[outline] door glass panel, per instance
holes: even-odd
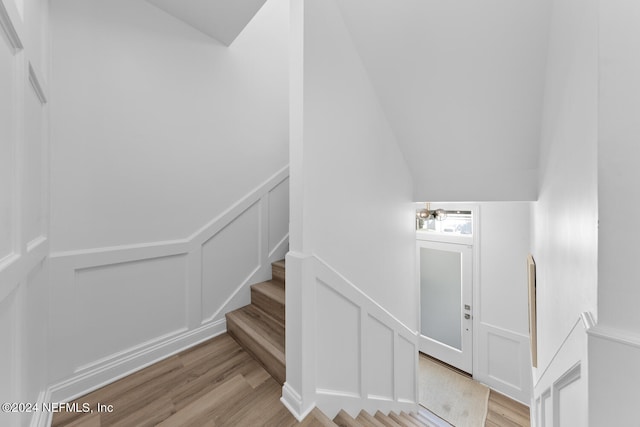
[[[421,323],[421,333],[425,336],[457,349],[462,350],[462,330],[461,325],[462,319],[461,294],[462,290],[461,283],[461,253],[427,248],[420,248]]]

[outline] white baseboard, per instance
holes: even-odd
[[[124,356],[119,360],[112,360],[105,365],[74,376],[69,379],[51,386],[47,392],[49,402],[67,402],[104,386],[193,346],[226,332],[226,319],[219,320],[200,327],[194,330],[183,333],[159,343],[155,343],[133,355]]]
[[[307,408],[303,408],[302,399],[301,397],[286,381],[282,389],[282,396],[280,400],[283,404],[291,413],[298,421],[302,421],[314,408],[315,404],[311,405]]]

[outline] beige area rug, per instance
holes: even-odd
[[[488,405],[489,388],[430,360],[421,354],[419,360],[419,404],[456,427],[484,427]]]

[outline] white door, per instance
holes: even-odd
[[[472,257],[473,251],[471,245],[425,240],[417,240],[418,277],[420,282],[420,311],[421,323],[420,351],[445,362],[472,375],[472,331]]]

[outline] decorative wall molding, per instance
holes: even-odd
[[[623,345],[640,349],[640,335],[632,333],[632,332],[615,328],[609,327],[599,324],[593,326],[586,330],[590,337],[595,337]]]
[[[51,385],[49,396],[55,401],[67,401],[92,391],[153,363],[226,331],[225,313],[250,302],[249,285],[271,278],[271,262],[283,258],[288,248],[288,217],[274,219],[283,234],[271,232],[273,242],[269,245],[269,222],[264,209],[274,188],[288,184],[288,167],[286,166],[186,239],[55,253],[50,256],[52,296],[52,329],[66,332],[57,338],[51,369],[55,384]],[[149,292],[159,306],[178,307],[186,313],[169,320],[160,314],[146,311],[144,322],[129,322],[125,315],[127,325],[112,333],[106,326],[105,310],[98,310],[99,319],[83,319],[101,327],[105,335],[101,340],[102,349],[89,358],[74,335],[74,323],[79,315],[78,306],[84,306],[81,297],[92,303],[102,295],[108,295],[106,304],[114,304],[118,301],[140,302],[149,297]],[[245,251],[251,254],[246,262],[225,263],[226,257],[239,258]],[[232,282],[220,285],[214,280],[217,276],[234,278]],[[216,270],[204,274],[209,262],[218,259]],[[126,281],[133,285],[124,287],[110,285]],[[206,315],[203,305],[205,295],[210,312]],[[202,249],[209,243],[215,243],[207,253]],[[147,277],[157,278],[158,284],[148,283]],[[85,275],[88,279],[78,282],[79,274]],[[258,224],[248,230],[245,224]],[[169,274],[163,273],[168,268],[174,269]],[[134,309],[126,305],[129,314]],[[269,252],[268,245],[275,249]],[[83,315],[91,316],[91,311]]]
[[[287,283],[294,283],[290,277],[301,277],[300,289],[292,288],[290,284],[287,289],[287,310],[302,310],[303,316],[302,323],[313,324],[312,329],[305,329],[305,335],[299,339],[296,334],[297,330],[291,331],[287,328],[287,354],[301,352],[306,368],[301,371],[288,365],[287,382],[283,388],[283,402],[299,420],[316,405],[331,418],[341,409],[354,416],[362,409],[369,411],[415,411],[417,406],[418,340],[417,332],[410,329],[317,255],[291,254],[287,256]],[[348,352],[355,357],[348,359],[332,357],[336,348],[343,348],[348,343],[356,348]],[[289,308],[290,302],[300,299],[303,304]],[[335,364],[348,364],[348,370],[336,369]],[[376,364],[366,363],[372,354],[376,355]],[[331,370],[344,373],[340,376],[330,376]],[[376,339],[383,334],[391,339]],[[334,319],[323,323],[322,319]],[[345,309],[337,309],[337,304]]]
[[[474,371],[474,378],[494,389],[524,404],[529,405],[531,397],[531,393],[529,339],[528,335],[518,333],[481,321],[477,323],[476,340],[474,354],[476,365]]]
[[[6,36],[12,50],[16,53],[24,48],[22,41],[22,36],[21,21],[19,18],[19,14],[14,3],[10,0],[0,0],[0,27]]]
[[[37,97],[42,105],[47,104],[47,99],[46,92],[43,85],[44,84],[44,80],[38,76],[38,72],[34,68],[31,62],[29,62],[28,67],[29,81]]]
[[[594,327],[595,323],[591,313],[585,312],[578,317],[573,327],[547,365],[544,370],[538,371],[539,377],[535,382],[532,400],[532,426],[547,427],[560,425],[560,412],[565,417],[574,418],[578,420],[585,414],[585,410],[588,406],[588,384],[585,378],[588,367],[588,336]],[[566,390],[572,397],[566,405],[561,398],[561,394]],[[568,387],[575,384],[578,388]]]

